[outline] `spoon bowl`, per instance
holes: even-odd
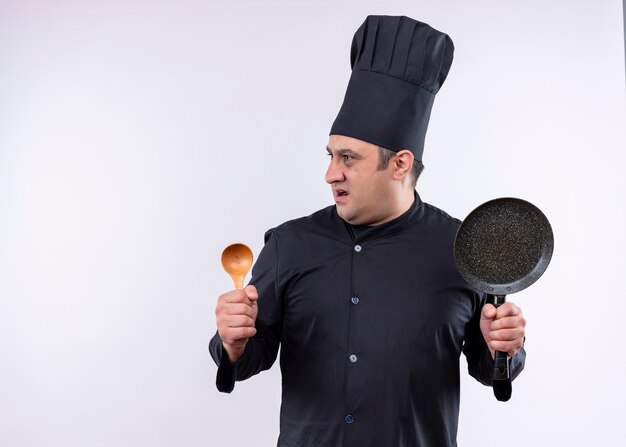
[[[253,254],[250,248],[244,244],[236,243],[225,248],[222,254],[221,261],[223,268],[231,277],[236,289],[243,289],[243,285],[245,277],[252,265],[253,261]]]

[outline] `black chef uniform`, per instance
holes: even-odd
[[[279,446],[456,446],[459,404],[459,357],[462,350],[466,355],[470,374],[483,383],[491,384],[494,364],[479,328],[480,313],[486,297],[469,288],[458,272],[453,259],[453,240],[460,222],[438,209],[421,201],[417,195],[413,206],[397,219],[375,227],[352,227],[337,215],[334,205],[307,217],[288,222],[268,232],[265,245],[254,268],[251,282],[258,290],[257,334],[249,340],[242,357],[232,366],[224,357],[218,334],[210,341],[211,354],[218,364],[217,385],[220,391],[231,392],[236,380],[242,380],[272,366],[281,344],[282,399]],[[525,354],[522,349],[512,360],[512,377],[517,376],[523,367]]]

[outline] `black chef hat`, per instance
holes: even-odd
[[[435,95],[445,80],[452,62],[454,46],[449,36],[434,29],[428,25],[404,16],[368,16],[354,36],[351,49],[351,60],[352,72],[342,107],[331,129],[331,135],[343,135],[363,140],[394,151],[409,149],[417,160],[422,160],[425,136]]]

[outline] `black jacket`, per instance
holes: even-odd
[[[222,344],[217,333],[210,343],[210,352],[218,365],[217,386],[220,391],[231,392],[236,380],[243,380],[272,366],[281,345],[282,399],[279,446],[456,446],[459,404],[459,355],[465,353],[470,374],[486,385],[491,385],[493,362],[479,328],[479,319],[485,296],[471,289],[459,275],[453,259],[453,241],[460,222],[421,200],[416,194],[415,203],[405,214],[390,222],[374,227],[352,227],[339,217],[334,206],[323,209],[308,217],[291,221],[267,232],[264,247],[254,267],[252,281],[259,293],[256,336],[249,340],[243,356],[234,365],[222,360]],[[512,375],[517,376],[523,367],[525,355],[523,348],[512,360]]]

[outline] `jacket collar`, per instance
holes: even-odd
[[[338,215],[335,208],[335,213],[344,225],[353,242],[361,242],[390,237],[402,232],[415,224],[423,216],[424,210],[424,205],[416,190],[414,196],[414,201],[410,208],[398,217],[388,222],[376,226],[356,225],[352,225],[344,221]]]

